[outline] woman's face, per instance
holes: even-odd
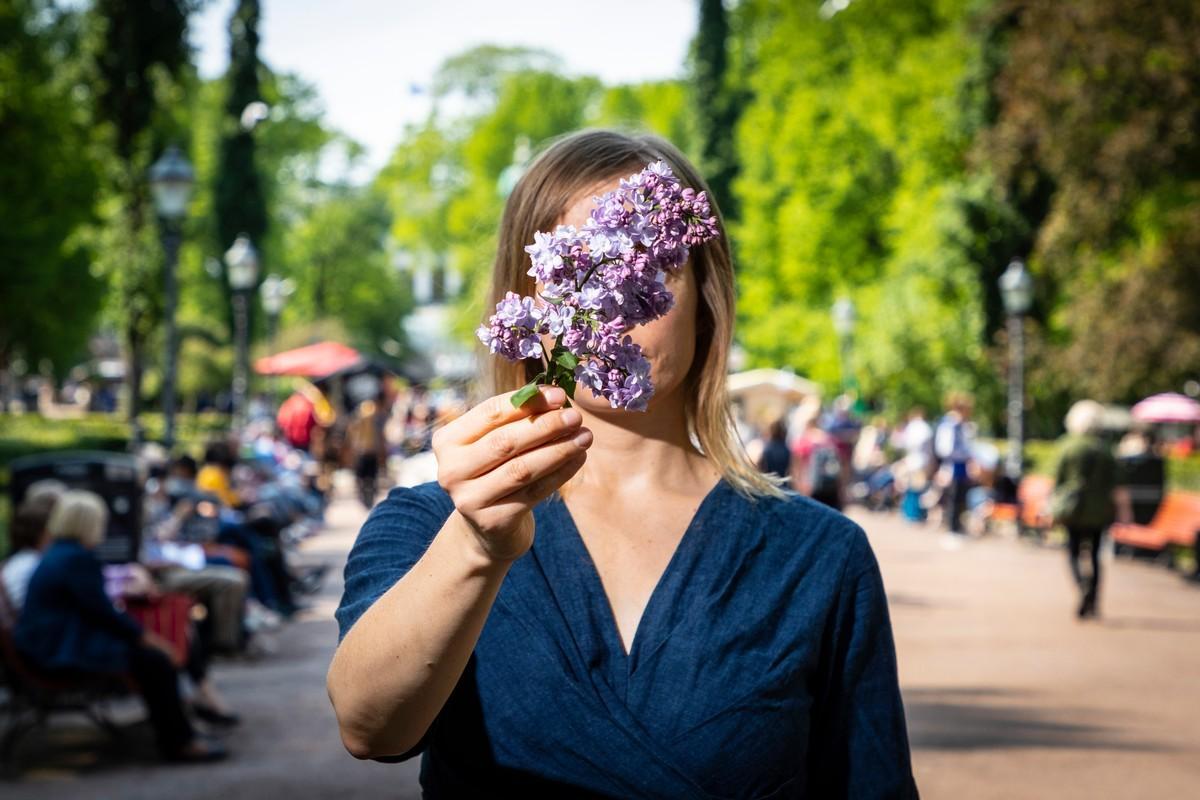
[[[665,282],[675,299],[673,307],[665,316],[631,329],[628,334],[642,349],[651,366],[651,375],[654,391],[650,404],[651,409],[674,395],[683,383],[691,367],[695,351],[696,319],[698,291],[690,260],[684,267],[668,274]],[[620,178],[613,178],[578,194],[557,223],[582,228],[594,207],[592,198],[618,188]],[[606,399],[596,396],[585,387],[579,386],[575,396],[575,403],[592,413],[615,413]],[[553,345],[553,337],[546,336],[544,343],[548,350]]]

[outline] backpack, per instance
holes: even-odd
[[[819,444],[813,451],[809,460],[809,481],[812,496],[835,494],[838,490],[841,473],[841,464],[836,449],[826,444]]]

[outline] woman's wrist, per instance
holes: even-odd
[[[524,554],[524,550],[519,554],[510,557],[492,547],[488,546],[472,525],[459,511],[454,510],[447,522],[448,532],[452,533],[463,563],[472,575],[493,575],[506,573],[514,560]]]

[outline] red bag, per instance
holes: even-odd
[[[182,665],[187,663],[193,601],[189,596],[177,593],[165,593],[153,599],[145,598],[125,598],[126,611],[146,629],[155,633],[171,643],[176,652],[176,664]]]

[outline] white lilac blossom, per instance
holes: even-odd
[[[720,235],[705,193],[682,187],[665,161],[655,161],[640,172],[621,180],[617,189],[593,200],[595,207],[582,229],[561,225],[552,233],[536,232],[533,243],[525,248],[532,261],[528,273],[541,286],[537,299],[508,292],[486,324],[476,334],[491,352],[515,361],[531,358],[543,359],[545,370],[512,398],[518,407],[535,394],[539,384],[560,385],[573,397],[576,382],[608,400],[613,408],[644,411],[653,392],[649,363],[626,331],[667,314],[675,300],[665,283],[667,275],[686,264],[690,248]],[[541,336],[555,336],[553,350],[547,355],[541,345]]]

